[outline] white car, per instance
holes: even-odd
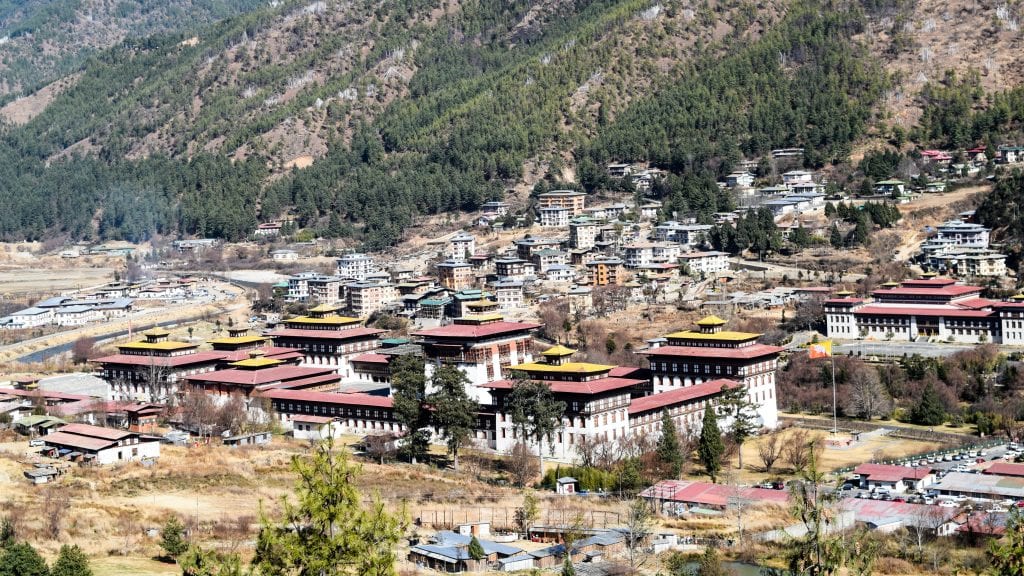
[[[45,445],[45,441],[40,438],[36,438],[38,439],[33,439],[29,441],[29,446],[32,447],[40,447]]]
[[[938,502],[938,506],[942,507],[951,508],[956,508],[959,504],[953,500],[945,499]]]

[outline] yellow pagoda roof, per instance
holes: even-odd
[[[615,366],[583,362],[569,362],[558,365],[532,362],[523,364],[511,366],[510,369],[528,372],[557,373],[590,374],[610,371]]]
[[[230,363],[231,366],[256,368],[263,367],[275,366],[282,363],[282,360],[263,357],[253,357]]]
[[[209,340],[209,343],[214,344],[248,344],[266,341],[268,338],[264,336],[256,335],[242,335],[244,336],[227,337]]]
[[[1010,300],[1015,300],[1019,301],[1020,300],[1024,300],[1024,293],[1019,293],[1010,297]]]
[[[546,357],[550,356],[555,357],[569,356],[577,352],[576,351],[565,346],[558,344],[542,352],[542,355]]]
[[[480,300],[471,302],[466,304],[467,307],[472,308],[478,308],[495,307],[499,305],[498,302],[493,301],[485,299]]]
[[[898,287],[900,283],[891,280],[882,284],[882,286],[889,287]]]
[[[320,317],[304,316],[299,316],[284,321],[285,324],[324,324],[347,325],[362,322],[359,318],[339,316]]]
[[[696,322],[697,326],[720,326],[726,324],[727,321],[721,318],[714,315],[710,315]]]
[[[937,276],[939,275],[935,272],[925,272],[921,274],[921,278],[932,278]]]
[[[855,292],[848,290],[842,290],[835,293],[838,296],[850,296],[855,294]]]
[[[157,327],[153,328],[143,332],[143,335],[148,336],[152,336],[156,337],[163,336],[167,336],[171,333],[165,329]]]
[[[666,335],[666,338],[673,339],[686,339],[699,340],[739,342],[758,338],[761,334],[735,331],[722,331],[715,333],[706,333],[694,331],[681,331]]]
[[[117,347],[123,349],[146,350],[151,350],[170,351],[196,347],[198,345],[182,342],[172,341],[154,342],[138,341],[119,345]]]
[[[471,322],[484,322],[499,321],[504,319],[503,315],[499,313],[494,313],[490,314],[479,314],[465,315],[460,319],[467,320]]]
[[[337,311],[339,307],[326,304],[320,304],[310,309],[309,308],[308,312],[322,313],[328,312],[332,312]]]

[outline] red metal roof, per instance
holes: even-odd
[[[246,359],[250,357],[250,353],[254,351],[258,351],[263,353],[263,357],[273,359],[284,360],[303,357],[303,353],[298,348],[292,348],[273,346],[266,346],[253,349],[249,349],[229,351],[224,352],[223,360],[226,362],[232,362]]]
[[[917,467],[913,468],[903,466],[869,463],[859,465],[855,468],[854,473],[863,476],[867,476],[869,480],[885,482],[897,482],[905,479],[920,480],[932,473],[931,469],[927,467]]]
[[[750,359],[776,354],[782,351],[780,347],[758,344],[753,344],[745,346],[732,348],[686,346],[676,346],[668,345],[650,349],[640,352],[642,355],[705,358],[727,358]]]
[[[267,334],[270,338],[289,337],[340,340],[346,340],[358,338],[363,338],[380,334],[386,332],[383,330],[361,327],[339,330],[296,329],[288,328],[276,330]]]
[[[971,298],[969,299],[961,300],[951,303],[951,305],[967,309],[981,309],[990,307],[999,302],[983,298]]]
[[[96,451],[110,446],[116,444],[116,440],[111,440],[79,435],[57,431],[43,437],[43,440],[48,444],[90,451]]]
[[[110,440],[119,440],[134,434],[127,431],[110,428],[89,425],[87,424],[68,424],[56,430],[61,432]]]
[[[866,299],[860,298],[833,298],[825,300],[824,304],[839,305],[847,305],[852,306],[858,304],[864,303]]]
[[[873,295],[877,297],[894,296],[929,296],[954,297],[981,292],[982,287],[974,286],[948,285],[949,286],[933,287],[928,288],[922,287],[903,287],[887,289],[880,289],[873,291]]]
[[[1024,477],[1024,464],[1003,462],[994,462],[982,472],[985,474]]]
[[[116,364],[141,366],[177,367],[221,361],[225,352],[215,351],[208,351],[174,356],[154,356],[117,354],[93,359],[92,362],[103,364]]]
[[[615,377],[606,377],[599,379],[581,382],[577,381],[543,381],[553,392],[569,394],[596,394],[624,388],[638,386],[646,380]],[[482,384],[480,387],[496,389],[512,389],[513,380],[500,380]]]
[[[666,407],[688,401],[708,397],[720,393],[724,387],[733,387],[739,385],[735,381],[724,379],[718,379],[699,384],[680,388],[643,397],[637,398],[632,400],[628,410],[629,414],[635,414]]]
[[[982,310],[968,310],[948,308],[927,308],[923,306],[885,306],[867,305],[855,311],[854,315],[922,316],[960,318],[985,318],[994,316],[994,312]]]
[[[40,398],[71,401],[86,400],[91,400],[95,398],[87,395],[71,394],[40,390],[25,390],[10,388],[0,388],[0,395],[7,395],[31,398]]]
[[[929,287],[954,285],[957,280],[950,278],[931,278],[929,279],[917,279],[905,280],[901,282],[901,286],[909,288],[918,287]]]
[[[363,353],[351,359],[351,362],[380,363],[387,364],[389,360],[389,356],[383,354],[371,353]]]
[[[480,339],[503,334],[510,334],[532,330],[541,327],[541,324],[517,322],[498,321],[486,324],[475,325],[467,324],[453,324],[446,326],[414,332],[413,335],[422,337],[443,338]]]
[[[332,368],[318,368],[294,366],[274,366],[256,370],[250,370],[233,368],[195,375],[187,378],[191,382],[199,383],[203,382],[253,386],[278,382],[283,382],[316,376],[332,374],[340,378]]]
[[[269,389],[296,389],[309,388],[328,383],[339,383],[341,379],[340,375],[333,373],[280,382],[260,386],[260,390]]]
[[[783,505],[788,503],[788,491],[748,487],[737,487],[728,485],[703,482],[692,482],[677,480],[666,480],[659,482],[653,486],[646,489],[641,493],[642,497],[706,506],[725,507],[728,503],[730,498],[739,497],[755,503],[765,502]]]
[[[1024,308],[1024,302],[996,302],[991,306],[995,309],[1005,309]]]
[[[392,398],[359,393],[337,393],[297,390],[274,389],[259,393],[260,396],[272,399],[289,400],[300,402],[311,402],[352,406],[364,406],[388,408],[392,407]]]
[[[628,377],[635,376],[639,373],[645,370],[644,368],[631,366],[615,366],[608,373],[608,377]]]

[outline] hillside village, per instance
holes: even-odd
[[[897,278],[870,285],[854,270],[827,273],[773,260],[746,259],[728,238],[750,221],[769,221],[764,233],[795,249],[816,245],[840,251],[856,244],[856,232],[840,214],[848,210],[906,212],[964,178],[1021,161],[1005,146],[995,159],[975,150],[969,165],[953,165],[951,154],[924,151],[921,158],[945,176],[932,181],[918,174],[878,181],[867,195],[836,196],[823,174],[788,169],[766,186],[755,161],[718,184],[738,205],[707,224],[665,213],[660,202],[645,196],[666,174],[621,163],[607,166],[607,176],[629,183],[635,193],[624,201],[589,205],[590,196],[572,189],[539,190],[525,212],[504,202],[487,202],[467,227],[401,254],[346,252],[324,259],[304,245],[282,243],[292,223],[261,224],[251,235],[265,262],[284,272],[314,261],[318,270],[280,274],[274,284],[244,285],[254,299],[248,318],[228,318],[207,329],[156,326],[92,344],[84,373],[23,375],[0,388],[0,417],[11,430],[30,439],[23,483],[33,486],[67,483],[80,469],[105,466],[161,469],[162,451],[210,443],[261,450],[273,445],[341,439],[383,463],[415,444],[444,446],[457,472],[460,450],[515,460],[520,453],[548,464],[535,470],[555,499],[634,493],[680,532],[653,524],[638,541],[627,525],[604,522],[586,527],[583,539],[570,540],[564,521],[519,530],[490,516],[461,524],[416,518],[437,533],[405,550],[404,562],[421,570],[472,572],[559,569],[567,559],[609,575],[637,550],[662,555],[714,546],[728,553],[737,535],[708,540],[685,529],[699,518],[727,520],[737,509],[768,510],[789,506],[786,483],[770,473],[776,459],[791,461],[795,475],[806,463],[801,442],[817,437],[811,452],[833,462],[839,530],[907,531],[972,543],[1004,535],[1008,516],[1024,498],[1024,458],[1017,427],[991,439],[955,432],[936,443],[902,424],[870,423],[888,408],[856,404],[856,389],[822,411],[845,419],[814,421],[790,412],[793,399],[780,396],[779,372],[807,362],[806,344],[828,340],[828,356],[900,355],[899,342],[915,343],[914,358],[963,354],[973,345],[999,345],[1005,353],[1024,343],[1024,302],[988,229],[974,222],[972,209],[948,212],[929,228]],[[136,277],[39,301],[2,319],[7,330],[69,329],[129,318],[139,326],[167,304],[223,298],[226,292],[197,272],[180,276],[174,269],[203,262],[210,254],[244,250],[212,239],[182,239],[149,256],[134,246],[65,249],[59,256],[67,262],[97,254],[131,263]],[[615,452],[618,472],[632,449],[643,462],[669,423],[692,449],[711,416],[727,437],[749,429],[766,473],[725,482],[646,471],[630,485],[593,480],[596,459]],[[454,385],[473,409],[458,443],[431,412],[420,413],[413,429],[404,396],[409,378],[420,379],[429,398]],[[569,325],[632,315],[649,319],[618,335],[635,340],[589,342]],[[783,514],[756,536],[767,546],[801,535],[801,523]],[[914,439],[887,455],[864,453],[858,447],[892,435]],[[780,337],[777,311],[783,316],[818,315]],[[521,414],[555,407],[546,427],[530,428]],[[527,403],[519,389],[540,382],[542,392]],[[799,148],[773,151],[782,166]],[[789,279],[755,287],[771,271]],[[467,555],[471,539],[484,547],[482,558]],[[839,223],[849,231],[837,245],[830,236]]]

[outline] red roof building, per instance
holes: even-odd
[[[631,435],[641,434],[649,437],[661,434],[663,412],[667,412],[674,422],[678,430],[699,431],[706,408],[715,404],[715,400],[726,389],[741,385],[735,380],[718,379],[699,384],[688,386],[646,396],[633,398],[628,409]]]
[[[300,364],[307,366],[330,368],[334,370],[344,378],[351,378],[353,374],[350,360],[354,357],[378,349],[380,345],[380,335],[386,331],[362,327],[319,329],[309,328],[284,328],[273,331],[267,335],[274,339],[275,346],[299,350],[304,356]]]
[[[1024,464],[1004,462],[995,462],[982,471],[983,474],[1017,477],[1024,477]]]
[[[742,499],[750,504],[767,504],[781,506],[788,506],[789,494],[787,490],[779,490],[750,487],[741,487],[703,482],[694,482],[679,480],[663,480],[641,492],[640,497],[644,498],[663,511],[675,514],[689,508],[725,509],[733,499]]]

